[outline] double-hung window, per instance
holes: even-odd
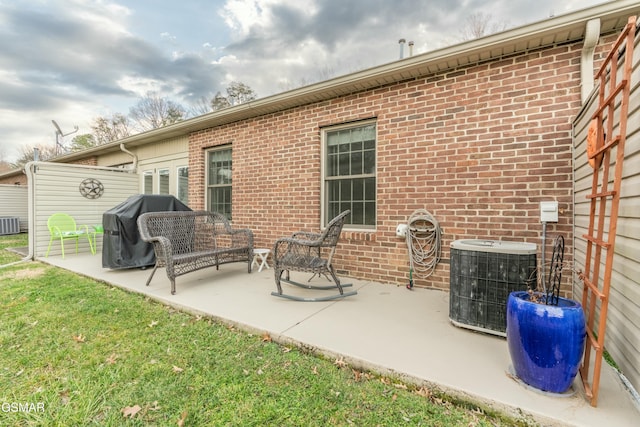
[[[169,178],[170,174],[169,169],[164,168],[158,170],[158,194],[166,195],[170,194],[169,182]]]
[[[207,155],[207,176],[207,190],[208,210],[220,213],[224,215],[230,220],[232,219],[232,150],[229,148],[215,150],[209,151]]]
[[[324,225],[334,217],[347,209],[351,210],[351,215],[347,217],[346,222],[350,228],[374,229],[376,224],[376,125],[374,121],[369,121],[354,124],[328,128],[323,130],[323,178],[324,184],[323,193]]]
[[[185,204],[188,204],[188,166],[181,166],[177,168],[177,198]]]
[[[143,194],[153,194],[153,172],[154,171],[150,170],[148,171],[144,171],[143,174]]]

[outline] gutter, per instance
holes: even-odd
[[[594,87],[594,52],[600,36],[600,19],[596,18],[588,21],[586,24],[584,41],[581,58],[581,100],[584,105]]]

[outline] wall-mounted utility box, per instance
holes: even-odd
[[[544,201],[540,203],[540,222],[558,222],[558,201]]]

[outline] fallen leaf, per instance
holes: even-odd
[[[335,360],[334,363],[338,368],[342,368],[347,366],[347,364],[344,360],[343,357],[339,357],[341,358]]]
[[[287,353],[291,351],[292,349],[289,347],[282,347],[282,351],[285,353]]]
[[[408,387],[404,384],[399,383],[395,383],[394,386],[395,387],[398,389],[402,389],[406,390]]]
[[[158,401],[154,401],[152,404],[148,409],[152,411],[157,411],[161,409],[162,408],[158,405]]]
[[[157,325],[158,325],[159,322],[154,320],[147,326],[151,328]]]
[[[133,418],[142,408],[138,405],[136,405],[132,407],[126,407],[121,410],[121,413],[122,411],[124,417],[126,417]]]
[[[431,397],[431,393],[430,390],[425,387],[421,387],[421,388],[415,391],[415,393],[419,395],[427,398]]]
[[[318,371],[317,366],[314,366],[312,370],[312,372],[314,375],[318,375]]]
[[[272,342],[272,338],[270,337],[269,333],[265,332],[262,336],[262,342]]]
[[[115,353],[113,353],[106,359],[106,363],[110,365],[115,364],[118,357]]]
[[[84,335],[80,334],[76,336],[74,334],[73,338],[76,342],[80,343],[84,343],[86,339],[86,337]]]
[[[187,417],[187,411],[185,411],[181,414],[181,418],[180,418],[177,423],[178,427],[183,427],[184,425],[184,423]]]
[[[174,364],[173,366],[173,371],[174,373],[178,373],[183,372],[184,369],[176,366]]]
[[[357,370],[353,369],[352,371],[354,375],[354,380],[357,382],[359,382],[362,376],[362,372],[361,372]]]

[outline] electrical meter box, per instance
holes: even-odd
[[[540,203],[540,222],[558,222],[558,201],[544,201]]]

